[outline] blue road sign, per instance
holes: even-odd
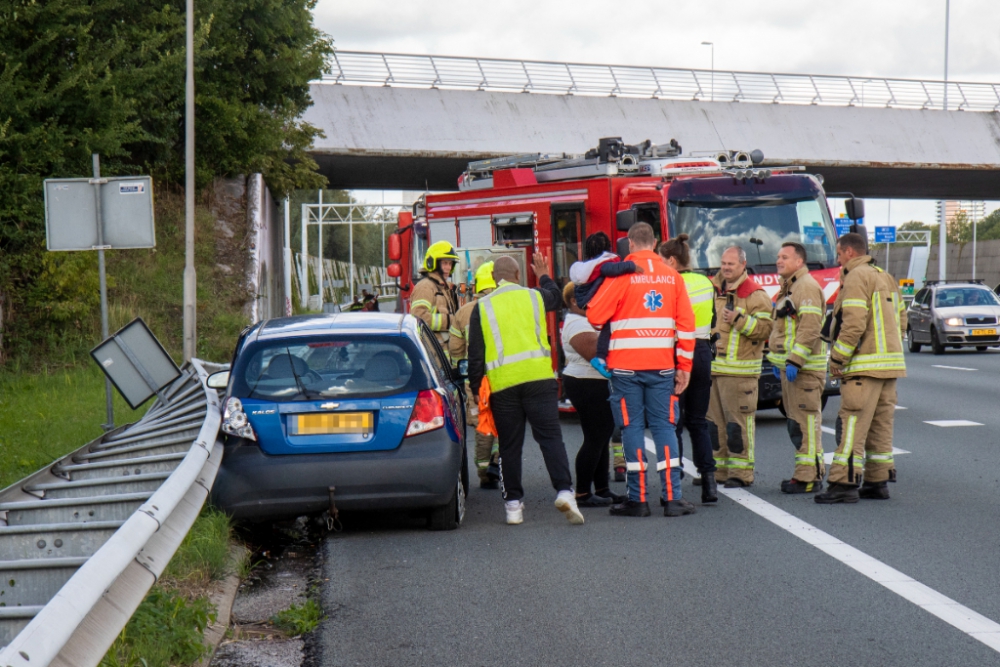
[[[896,243],[896,228],[892,226],[880,226],[875,228],[875,243]]]
[[[836,233],[838,238],[850,232],[850,227],[853,222],[851,219],[844,217],[835,218]]]

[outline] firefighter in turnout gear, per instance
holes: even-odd
[[[815,493],[821,489],[825,468],[821,438],[822,414],[822,396],[826,376],[827,348],[821,337],[826,301],[821,287],[809,273],[806,263],[807,255],[805,247],[799,243],[789,242],[782,245],[777,257],[777,268],[783,282],[775,300],[774,325],[770,338],[768,359],[772,362],[775,376],[780,379],[788,433],[796,449],[794,474],[791,479],[782,481],[781,490],[786,493]]]
[[[446,241],[440,241],[431,245],[427,250],[421,272],[426,275],[413,288],[410,300],[410,313],[424,321],[432,330],[445,351],[449,350],[448,335],[454,315],[458,309],[458,304],[454,289],[448,280],[458,256],[454,252],[452,245]]]
[[[723,252],[718,273],[712,280],[715,287],[716,331],[716,356],[711,365],[712,373],[711,399],[708,415],[710,422],[709,428],[716,460],[716,480],[727,488],[749,486],[754,480],[755,419],[758,395],[758,382],[761,371],[764,345],[772,329],[772,304],[763,288],[747,275],[746,254],[742,248],[734,245]]]
[[[906,375],[902,338],[906,328],[904,305],[893,277],[876,266],[866,251],[865,239],[860,234],[848,233],[838,239],[837,257],[841,267],[841,286],[833,311],[824,328],[831,342],[830,373],[841,378],[841,405],[836,425],[838,445],[830,468],[827,491],[814,497],[817,503],[856,503],[860,498],[889,499],[887,481],[895,481],[892,441],[897,379]]]
[[[497,287],[492,275],[494,262],[485,262],[475,272],[475,298],[461,307],[455,315],[449,333],[448,350],[454,367],[467,366],[467,360],[469,320],[480,299],[493,291]],[[498,443],[493,436],[475,431],[475,463],[481,488],[492,489],[499,489]],[[471,392],[466,381],[467,415],[467,424],[474,427],[478,424],[478,397]],[[466,368],[462,368],[463,374],[467,374]]]

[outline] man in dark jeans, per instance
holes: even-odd
[[[520,286],[520,265],[512,258],[505,256],[495,260],[493,276],[498,288],[481,300],[470,318],[468,339],[469,379],[471,391],[478,396],[484,379],[489,382],[491,390],[490,405],[498,432],[501,482],[508,525],[523,523],[522,453],[526,423],[531,424],[532,434],[539,445],[553,486],[558,492],[555,505],[572,524],[581,524],[585,521],[576,504],[566,449],[562,439],[558,410],[558,387],[552,368],[545,313],[554,311],[562,305],[561,291],[550,277],[548,264],[539,252],[533,256],[533,265],[540,289],[534,290]]]

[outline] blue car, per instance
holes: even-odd
[[[339,510],[420,510],[426,512],[430,529],[456,529],[463,521],[468,483],[463,390],[435,336],[423,322],[409,315],[364,312],[271,319],[254,325],[241,334],[230,369],[209,377],[209,386],[226,389],[222,430],[225,435],[224,458],[211,494],[212,503],[238,519],[265,520],[329,511],[334,518]]]

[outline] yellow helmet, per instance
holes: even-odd
[[[483,263],[476,271],[475,276],[475,290],[477,294],[486,289],[496,289],[496,283],[492,274],[495,263],[491,261]]]
[[[453,246],[447,241],[439,241],[429,246],[425,254],[424,267],[424,271],[431,272],[437,270],[439,261],[443,259],[458,260],[458,256],[454,253]]]

